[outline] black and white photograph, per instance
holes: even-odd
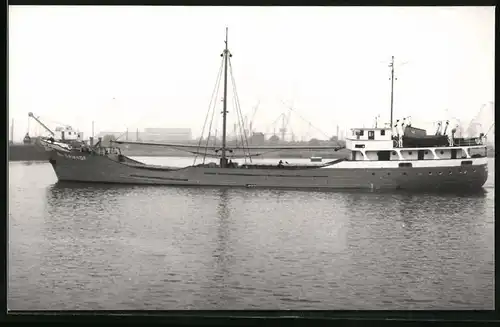
[[[57,6],[8,6],[8,280],[7,307],[12,310],[495,310],[494,212],[495,136],[494,109],[495,7],[389,7]]]

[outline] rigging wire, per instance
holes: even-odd
[[[485,135],[486,137],[492,129],[494,127],[495,123],[492,123],[492,124]]]
[[[235,100],[235,105],[237,114],[238,124],[240,130],[241,146],[244,154],[249,153],[248,152],[248,151],[245,153],[245,147],[246,133],[243,126],[244,122],[243,116],[241,110],[240,103],[239,105],[239,100],[236,95]],[[236,94],[236,89],[234,85],[234,91]],[[247,159],[245,155],[245,164]],[[248,140],[247,142],[247,148],[248,146]],[[233,79],[233,84],[234,82],[234,77]],[[249,157],[250,161],[251,163],[251,157],[250,159]],[[236,141],[238,141],[237,138]]]
[[[241,149],[243,150],[245,162],[246,164],[247,159],[245,151],[245,145],[244,138],[241,125],[241,119],[242,121],[241,115],[242,117],[240,108],[238,108],[238,101],[236,97],[234,97],[233,100],[233,104],[235,108],[235,110],[237,114],[239,131],[240,133],[241,145]],[[235,147],[238,148],[238,138],[236,134],[235,144],[236,142]]]
[[[213,125],[214,127],[214,131],[212,145],[214,149],[219,145],[217,145],[218,137],[217,139],[218,133],[219,120],[222,115],[215,115]],[[208,145],[210,141],[211,140],[207,140],[207,147],[204,151],[208,151]],[[216,112],[217,108],[218,107],[214,107],[214,113]],[[216,152],[219,150],[215,150]],[[222,114],[222,111],[221,112]]]
[[[205,154],[203,158],[203,162],[204,164],[207,155],[208,149],[212,134],[212,125],[216,126],[215,127],[215,133],[213,143],[213,147],[215,148],[217,144],[217,127],[219,115],[215,115],[215,113],[217,109],[217,102],[215,102],[214,106],[212,109],[212,115],[208,131],[208,135],[207,138],[204,152]],[[219,87],[218,86],[217,93],[219,89]],[[215,124],[214,121],[214,117],[215,119]]]
[[[215,127],[218,127],[217,126],[219,115],[215,115],[215,113],[217,109],[217,104],[218,104],[217,100],[219,95],[219,91],[222,79],[222,70],[223,64],[221,64],[221,67],[220,74],[217,86],[215,93],[212,110],[212,114],[209,126],[207,139],[206,141],[205,150],[205,154],[203,158],[203,163],[205,163],[206,158],[209,144],[212,133],[212,126],[214,122],[214,117],[215,119]],[[217,129],[215,132],[214,148],[216,145],[216,141]]]
[[[205,119],[203,126],[201,135],[198,144],[198,152],[201,145],[206,126],[207,122],[214,100],[214,96],[218,90],[218,87],[220,83],[220,81],[222,70],[223,64],[223,60],[221,60],[221,63],[219,69],[214,87],[210,101],[208,110]],[[193,165],[195,165],[197,157],[197,155],[195,155]]]
[[[237,102],[238,108],[239,117],[241,121],[240,125],[240,129],[242,125],[243,127],[242,140],[243,145],[242,146],[244,147],[246,142],[247,149],[248,151],[248,145],[249,147],[247,135],[243,125],[244,123],[243,116],[241,110],[241,108],[239,102],[239,98],[237,93],[236,84],[235,82],[231,60],[229,60],[229,65],[232,83],[234,91],[234,94]],[[249,151],[248,152],[250,162],[252,162],[252,160]],[[243,149],[243,150],[245,154],[245,150]]]
[[[231,77],[233,89],[233,94],[236,94],[233,98],[233,105],[235,109],[237,118],[237,122],[239,129],[241,141],[241,147],[245,155],[245,145],[244,138],[241,126],[242,115],[241,114],[241,109],[240,109],[236,91],[234,82],[234,78],[231,70]],[[235,140],[235,147],[238,148],[238,137],[239,136],[235,135],[236,139]],[[246,162],[246,156],[245,158],[245,164]]]
[[[291,107],[288,107],[288,111],[289,110],[293,112],[302,120],[307,123],[308,123],[309,127],[311,127],[319,132],[328,138],[330,138],[330,136],[315,126],[309,121],[301,116],[296,110]]]

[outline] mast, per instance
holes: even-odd
[[[222,140],[221,159],[220,164],[221,168],[225,168],[227,159],[226,158],[226,137],[227,103],[227,84],[228,62],[229,55],[228,44],[228,29],[226,26],[226,31],[225,48],[223,53],[224,59],[224,85],[223,110],[222,115],[223,113],[223,119]]]
[[[392,56],[391,62],[389,66],[391,69],[391,89],[390,108],[390,125],[392,128],[393,122],[393,102],[394,84],[394,56]]]

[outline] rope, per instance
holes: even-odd
[[[241,145],[242,149],[243,147],[243,151],[245,154],[245,149],[244,151],[245,144],[243,136],[243,132],[241,127],[241,123],[242,119],[241,110],[239,106],[235,84],[234,77],[232,73],[232,69],[230,67],[231,80],[233,88],[233,92],[235,96],[233,98],[233,105],[235,109],[237,118],[237,123],[240,131]],[[238,147],[238,138],[236,134],[236,147]],[[245,163],[246,161],[246,156],[245,158]]]
[[[218,91],[220,83],[221,73],[222,75],[223,60],[221,60],[221,63],[219,69],[214,87],[207,112],[205,120],[203,126],[201,135],[198,144],[197,152],[200,149],[207,122],[213,102],[214,102],[214,96]],[[195,155],[193,165],[195,165],[197,157],[197,155]],[[205,155],[203,159],[203,163],[204,161],[206,156],[206,152],[205,150]],[[212,120],[213,118],[213,113],[212,115]]]
[[[210,142],[210,138],[212,134],[212,125],[216,126],[215,127],[215,134],[214,138],[213,147],[217,147],[217,129],[219,117],[219,115],[215,115],[217,108],[217,103],[218,105],[217,99],[219,98],[218,93],[219,95],[220,84],[221,78],[218,85],[216,93],[214,98],[214,102],[212,110],[212,116],[210,121],[208,137],[207,137],[205,149],[205,155],[203,159],[203,163],[204,163],[207,155],[208,147]],[[214,120],[215,117],[215,122]]]
[[[243,116],[240,105],[236,87],[236,83],[235,81],[231,61],[229,58],[229,65],[232,83],[235,97],[237,105],[237,113],[240,115],[238,116],[240,123],[240,129],[242,129],[242,146],[244,147],[246,142],[247,151],[249,146],[247,137],[246,132],[244,128],[244,121]],[[250,162],[252,162],[252,159],[248,150],[248,154]],[[246,163],[246,158],[245,161]]]

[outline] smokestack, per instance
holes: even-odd
[[[128,131],[128,127],[126,130],[126,141],[128,141],[128,135],[129,137]]]
[[[136,132],[136,141],[139,141],[139,131],[137,127]]]
[[[90,137],[89,139],[89,143],[90,147],[93,147],[94,143],[94,137]]]
[[[336,128],[336,132],[337,140],[340,140],[339,129],[339,125],[337,125]]]

